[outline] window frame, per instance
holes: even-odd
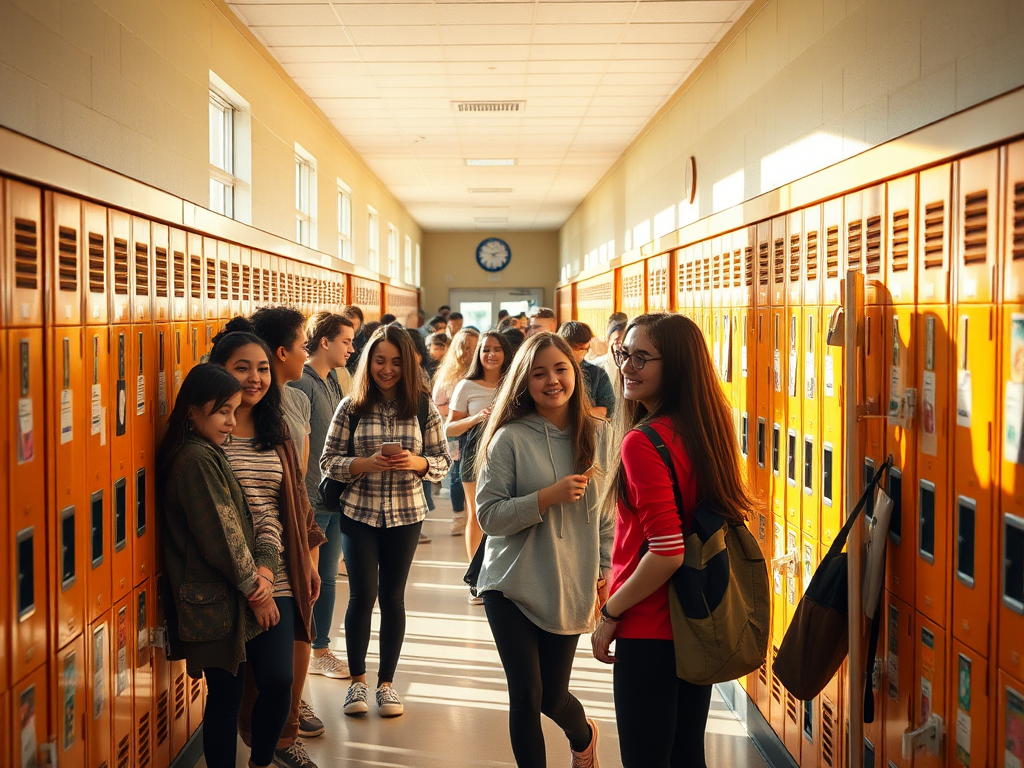
[[[317,245],[317,178],[316,159],[299,144],[295,143],[294,147],[295,169],[295,193],[296,243],[315,249]]]
[[[338,256],[341,260],[351,263],[355,262],[352,235],[352,206],[353,202],[351,188],[338,178],[337,182],[338,190],[337,212],[338,218]]]
[[[367,204],[367,222],[368,226],[367,237],[367,266],[372,272],[380,274],[380,219],[379,212],[371,206]]]
[[[387,273],[389,277],[398,277],[399,271],[400,245],[400,235],[398,227],[392,223],[388,221],[388,240],[387,244],[388,248],[388,271]]]

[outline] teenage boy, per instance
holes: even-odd
[[[561,326],[557,333],[572,347],[573,355],[580,367],[593,414],[606,419],[610,418],[616,404],[615,393],[607,373],[603,368],[586,360],[594,335],[588,324],[576,321],[568,321]]]
[[[529,317],[529,325],[526,334],[527,338],[544,331],[556,333],[558,327],[554,311],[552,309],[544,307],[538,307]]]

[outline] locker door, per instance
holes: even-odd
[[[935,756],[922,749],[914,755],[914,768],[941,768],[947,764],[947,754],[951,753],[955,734],[955,721],[950,716],[948,679],[947,636],[945,631],[919,612],[916,617],[915,696],[913,711],[915,728],[925,723],[933,712],[942,718],[947,734],[939,754]]]
[[[111,675],[113,683],[112,715],[114,766],[138,766],[134,758],[133,743],[134,718],[133,701],[133,675],[135,664],[134,607],[133,596],[131,592],[113,607],[112,614],[113,625],[111,632]]]
[[[129,664],[134,667],[133,704],[133,743],[135,759],[134,765],[140,768],[150,768],[153,762],[154,674],[150,635],[154,622],[155,603],[152,599],[151,580],[147,579],[134,589],[134,652],[129,658]]]
[[[958,202],[958,233],[956,245],[957,287],[957,303],[991,304],[996,298],[999,180],[999,149],[994,149],[961,160],[956,164],[959,179]]]
[[[206,321],[217,320],[220,316],[220,289],[218,251],[217,241],[209,237],[202,237],[202,250],[205,267],[203,283],[204,289],[203,316]]]
[[[189,702],[188,713],[188,718],[189,736],[195,733],[202,722],[204,712],[205,694],[203,683],[203,679],[198,679],[192,678],[186,675],[188,690],[188,698]]]
[[[797,381],[798,395],[802,400],[802,478],[800,484],[803,490],[802,532],[804,536],[820,543],[821,538],[820,457],[822,440],[821,401],[821,372],[822,312],[820,306],[819,242],[821,225],[821,207],[815,206],[803,211],[802,279],[804,290],[802,317],[802,349],[799,356],[802,364],[802,378]]]
[[[10,718],[4,730],[8,730],[10,734],[10,753],[7,759],[10,765],[22,766],[28,764],[46,765],[46,753],[52,731],[49,721],[50,707],[48,678],[49,666],[44,664],[12,687],[10,693]]]
[[[204,304],[206,292],[205,279],[205,264],[203,254],[203,239],[199,234],[189,232],[186,236],[186,259],[188,267],[187,295],[188,299],[187,319],[191,322],[198,322],[204,319]]]
[[[131,218],[121,211],[108,210],[108,235],[107,276],[109,304],[109,322],[119,324],[131,322],[131,284],[134,280],[130,275],[129,253],[131,236]]]
[[[801,594],[802,559],[803,554],[798,520],[796,524],[785,524],[786,553],[795,553],[796,563],[785,573],[784,590],[782,605],[784,617],[781,623],[776,647],[790,624]],[[788,750],[799,764],[801,760],[804,739],[803,728],[804,718],[803,703],[787,690],[783,688],[785,717],[784,730],[784,742]]]
[[[988,661],[955,638],[951,640],[950,666],[948,674],[950,699],[953,718],[947,728],[950,764],[954,766],[989,766],[989,735],[990,711],[988,678],[989,670]]]
[[[821,441],[819,446],[821,491],[820,542],[824,547],[830,546],[844,521],[844,464],[843,379],[843,348],[827,345],[828,332],[832,317],[843,301],[842,290],[846,265],[840,233],[843,219],[843,198],[824,202],[822,209],[822,226],[825,241],[822,314],[820,328],[822,367],[820,390],[821,396]]]
[[[161,633],[166,624],[164,596],[168,589],[165,575],[159,572],[155,578],[152,598],[155,602],[156,610],[151,623],[153,684],[154,695],[153,712],[153,763],[156,768],[168,768],[172,756],[171,747],[171,725],[173,705],[171,686],[171,664],[167,657],[165,638]]]
[[[842,733],[844,719],[841,707],[842,702],[840,682],[841,671],[827,685],[819,696],[820,750],[819,748],[820,763],[823,768],[836,768],[845,763]]]
[[[915,359],[917,339],[914,335],[915,307],[906,305],[899,305],[888,308],[886,333],[887,367],[890,393],[885,405],[888,419],[885,425],[887,452],[893,456],[893,469],[889,472],[887,492],[894,503],[887,554],[887,587],[903,601],[912,604],[915,598],[915,574],[918,556],[917,535],[917,494],[913,492],[917,487],[917,453],[916,434],[913,428],[904,428],[902,418],[902,393],[916,381]]]
[[[750,310],[756,321],[756,331],[753,340],[753,359],[747,363],[753,366],[754,376],[758,378],[755,393],[755,405],[753,433],[755,457],[755,491],[758,504],[758,531],[765,527],[768,531],[766,536],[759,535],[762,545],[770,548],[769,553],[774,550],[772,543],[771,501],[773,480],[772,469],[772,421],[771,406],[772,376],[770,330],[770,309],[759,307],[755,310]]]
[[[771,368],[771,389],[770,393],[771,411],[770,442],[772,477],[771,506],[772,514],[778,517],[786,518],[786,504],[788,447],[787,422],[786,418],[787,394],[786,390],[788,354],[788,326],[786,308],[774,307],[770,311],[770,356],[768,364]]]
[[[187,255],[188,247],[188,234],[180,230],[171,228],[169,232],[170,306],[168,318],[170,322],[186,323],[190,314],[190,304],[191,262]]]
[[[1008,146],[1007,191],[1002,259],[1002,273],[1004,277],[1003,304],[1000,308],[1003,407],[1002,411],[1000,488],[999,547],[1001,558],[998,598],[998,663],[1000,668],[1019,680],[1024,678],[1024,529],[1024,477],[1020,430],[1024,427],[1024,417],[1019,406],[1024,389],[1024,266],[1024,187],[1024,141]]]
[[[83,301],[82,290],[84,273],[83,266],[83,253],[84,239],[81,234],[82,217],[81,204],[78,200],[50,192],[46,192],[46,227],[48,235],[46,239],[46,282],[49,299],[46,315],[50,325],[63,326],[81,326]]]
[[[954,513],[954,557],[952,587],[953,635],[978,652],[988,652],[992,590],[989,554],[996,544],[993,506],[994,464],[992,440],[995,415],[994,398],[989,394],[996,391],[997,347],[995,337],[995,309],[990,305],[962,305],[957,308],[957,326],[955,330],[955,354],[957,393],[954,435],[953,509]]]
[[[80,633],[71,643],[57,654],[54,662],[53,679],[52,719],[56,736],[58,765],[76,768],[85,764],[87,736],[84,725],[87,721],[86,696],[86,673],[87,665],[84,636]]]
[[[786,599],[791,569],[777,561],[787,554],[786,528],[784,518],[772,515],[774,554],[772,569],[772,628],[769,654],[773,664],[785,632],[786,624]],[[776,734],[783,738],[786,731],[785,727],[786,689],[771,669],[769,712],[768,720]]]
[[[44,224],[42,213],[40,189],[16,181],[4,180],[4,221],[3,240],[0,251],[6,303],[3,309],[3,324],[8,327],[42,328],[44,319],[43,260],[42,246]]]
[[[621,268],[621,289],[622,311],[626,312],[631,319],[646,312],[646,292],[645,279],[646,275],[644,262],[636,262]]]
[[[797,724],[801,742],[800,765],[807,768],[817,768],[823,757],[821,705],[822,701],[820,696],[808,701],[796,701],[799,718]],[[804,591],[819,563],[819,544],[807,535],[802,535],[800,541],[799,584],[791,611],[795,611],[795,604],[802,596]]]
[[[171,252],[170,234],[168,228],[162,224],[152,223],[150,227],[151,237],[151,268],[152,272],[151,293],[151,315],[153,322],[164,323],[171,321],[172,309],[172,293],[175,289],[177,280],[175,272],[177,255]],[[184,245],[182,240],[178,245],[182,250]],[[185,255],[181,252],[180,256],[182,263]],[[136,219],[136,224],[141,220]]]
[[[132,424],[135,416],[128,411],[135,407],[137,364],[135,357],[136,345],[133,341],[133,326],[122,325],[109,328],[110,347],[109,362],[110,398],[113,402],[114,412],[108,437],[110,446],[110,461],[107,480],[107,492],[111,496],[108,505],[111,517],[112,602],[119,602],[132,591],[134,570],[132,521],[135,511],[135,481],[132,475]]]
[[[153,294],[154,268],[150,228],[150,221],[137,217],[132,217],[131,233],[132,233],[130,280],[131,288],[131,323],[152,323],[154,312],[152,300]]]
[[[253,259],[251,250],[248,248],[239,248],[240,282],[240,295],[239,314],[247,317],[251,315],[253,310],[253,303],[252,288],[253,282],[252,265]]]
[[[153,343],[155,358],[155,377],[156,393],[153,418],[154,424],[152,451],[155,457],[155,451],[163,436],[176,392],[174,388],[175,336],[171,323],[156,323],[153,328]]]
[[[886,591],[883,602],[886,613],[884,617],[886,630],[884,644],[880,641],[880,654],[883,660],[885,672],[882,695],[878,698],[885,698],[884,719],[876,712],[876,720],[883,723],[886,765],[898,768],[910,768],[913,760],[902,758],[902,734],[914,723],[915,653],[914,612],[909,605]]]
[[[229,244],[219,240],[215,241],[218,282],[218,318],[223,322],[234,316],[234,306],[231,300],[232,293],[231,272],[231,253]],[[207,246],[211,243],[208,237],[206,241]],[[237,291],[237,281],[235,287]]]
[[[83,242],[82,247],[87,250],[87,261],[83,271],[84,323],[88,325],[106,326],[109,314],[109,301],[107,295],[108,283],[108,246],[106,209],[91,203],[82,202],[81,206]]]
[[[131,509],[131,534],[134,538],[133,551],[133,584],[138,585],[155,572],[154,562],[155,496],[155,412],[156,368],[160,354],[155,341],[154,327],[150,325],[132,325],[131,330],[134,366],[131,379],[133,394],[130,398],[132,454],[130,480],[134,485],[134,505]]]
[[[184,660],[170,662],[171,721],[170,734],[170,753],[172,757],[178,755],[187,742],[190,735],[189,722],[189,679],[187,674]]]
[[[1020,681],[1000,670],[998,678],[997,696],[998,700],[996,754],[997,765],[1001,768],[1016,768],[1024,763],[1024,698],[1024,686]]]
[[[224,249],[227,249],[229,269],[229,318],[237,316],[241,313],[241,251],[240,246],[233,244],[218,243],[219,255],[223,258]]]
[[[7,688],[3,687],[0,691],[0,721],[6,724],[11,722],[9,695]],[[6,760],[11,753],[11,729],[5,726],[0,732],[0,758]]]
[[[88,554],[87,596],[88,620],[91,624],[110,609],[112,589],[112,496],[108,482],[111,472],[109,439],[110,431],[110,415],[107,410],[111,389],[109,384],[108,351],[109,336],[106,327],[86,326],[85,337],[84,376],[88,394],[88,430],[83,429],[86,446],[85,455],[85,490],[84,501],[88,506],[82,513],[88,516],[88,538],[81,543]]]
[[[113,680],[110,649],[111,616],[108,610],[99,621],[91,625],[86,635],[87,674],[86,720],[87,724],[88,768],[100,768],[105,765],[111,766],[112,729],[111,710]]]
[[[9,568],[3,571],[0,577],[0,641],[8,648],[9,628],[14,624],[14,613],[11,603],[15,582],[10,581],[11,573]],[[7,350],[7,332],[0,328],[0,387],[0,403],[8,403]],[[9,497],[9,477],[7,471],[11,447],[8,440],[0,440],[0,465],[5,469],[0,474],[0,500],[6,501]],[[10,537],[12,527],[6,513],[0,523],[0,550],[8,559],[13,551],[13,543]],[[0,691],[5,693],[10,686],[9,665],[6,659],[0,663]],[[4,434],[8,434],[8,418],[5,410],[0,419]],[[5,749],[0,756],[8,754]]]
[[[787,400],[786,421],[786,511],[787,523],[803,530],[803,517],[804,481],[805,477],[803,452],[804,444],[803,419],[805,354],[803,312],[801,307],[790,307],[787,314],[787,336],[786,391]],[[817,530],[816,522],[811,528]]]
[[[770,304],[774,307],[781,307],[787,304],[788,279],[787,268],[787,216],[780,216],[771,220],[771,275]]]

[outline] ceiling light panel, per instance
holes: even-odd
[[[484,167],[499,166],[515,166],[515,160],[511,158],[466,158],[464,163],[468,166]]]

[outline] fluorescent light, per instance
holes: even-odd
[[[515,160],[510,158],[466,158],[465,162],[467,166],[515,166]]]
[[[496,193],[505,194],[514,192],[512,188],[468,188],[469,193],[477,194]]]

